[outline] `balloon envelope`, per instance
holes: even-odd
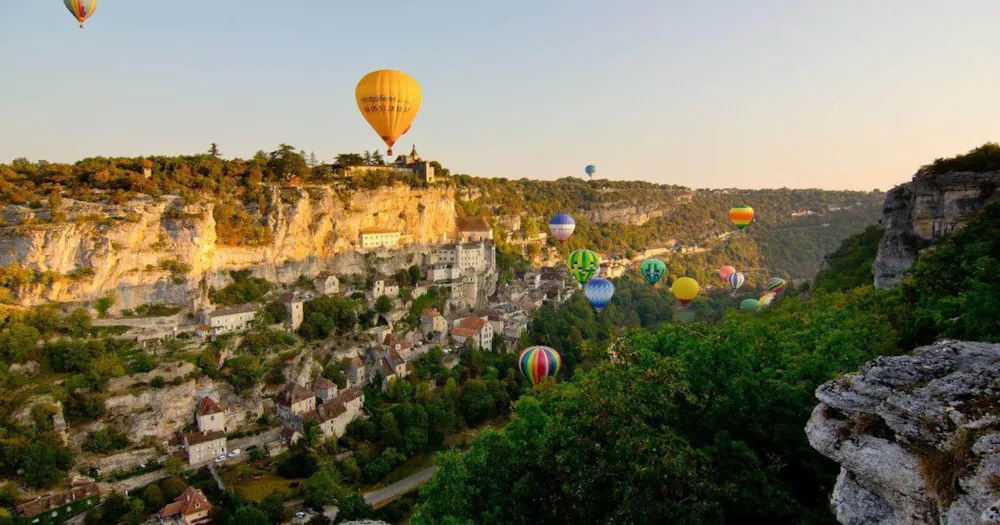
[[[726,280],[730,274],[737,272],[734,266],[728,265],[724,265],[717,270],[718,275],[721,279]]]
[[[734,272],[727,277],[727,281],[728,285],[734,292],[743,285],[745,281],[745,277],[743,273],[739,272]]]
[[[83,23],[93,14],[96,9],[97,4],[97,0],[63,0],[66,7],[77,20],[80,28],[83,28]]]
[[[765,307],[770,305],[776,297],[776,292],[769,291],[762,294],[759,301],[761,307]]]
[[[533,385],[537,385],[546,377],[555,377],[557,374],[561,365],[561,357],[555,349],[545,346],[533,346],[523,350],[519,357],[518,363],[521,372]]]
[[[740,309],[744,311],[748,311],[753,312],[759,311],[761,307],[761,303],[756,299],[749,298],[743,300],[740,304]]]
[[[572,234],[575,229],[575,221],[569,214],[559,214],[552,217],[549,224],[550,234],[560,243],[564,243]]]
[[[569,271],[578,282],[583,285],[597,274],[600,264],[600,259],[593,251],[585,249],[578,249],[571,253],[566,260]]]
[[[779,293],[785,289],[787,285],[786,281],[784,279],[777,277],[771,277],[766,284],[766,289],[775,293]]]
[[[358,107],[364,117],[388,147],[388,154],[392,155],[392,147],[397,139],[404,133],[408,131],[420,108],[422,95],[419,85],[413,78],[400,71],[387,69],[370,72],[359,81],[355,94]]]
[[[590,165],[586,166],[585,171],[588,176],[592,178],[593,176],[596,172],[596,167],[593,165]]]
[[[650,285],[653,285],[661,279],[665,273],[666,267],[662,260],[656,259],[647,259],[640,264],[640,271],[643,276]]]
[[[609,303],[613,296],[615,291],[614,285],[610,280],[601,278],[596,278],[587,282],[584,288],[585,295],[595,309],[599,312]]]
[[[732,223],[742,230],[754,219],[754,211],[752,207],[745,205],[739,205],[730,209],[729,216]]]
[[[675,280],[670,289],[682,306],[687,304],[698,295],[700,288],[698,283],[694,279],[687,277],[682,277],[676,280]]]

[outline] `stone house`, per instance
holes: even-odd
[[[399,353],[392,349],[388,349],[378,361],[378,369],[383,378],[381,386],[382,390],[386,390],[390,381],[394,379],[404,379],[414,372],[415,368],[412,363],[408,363],[401,357]]]
[[[210,513],[213,507],[202,491],[193,487],[189,487],[172,502],[163,507],[159,513],[160,520],[172,520],[176,523],[183,523],[187,525],[203,524],[211,521]]]
[[[457,237],[460,242],[477,242],[494,239],[492,229],[484,217],[462,217],[456,219],[456,223]]]
[[[421,333],[426,336],[433,332],[445,333],[447,330],[447,320],[438,312],[436,308],[429,308],[424,310],[421,315],[420,324]]]
[[[492,349],[493,332],[493,328],[488,319],[481,317],[466,317],[455,321],[451,336],[457,343],[464,344],[467,340],[471,340],[473,348],[489,350]]]
[[[311,392],[295,382],[290,382],[286,386],[278,395],[275,404],[276,414],[278,418],[287,422],[291,422],[305,413],[316,409],[316,396]]]
[[[377,228],[366,228],[361,230],[360,235],[360,243],[362,249],[374,249],[383,247],[388,248],[397,246],[401,236],[401,232],[387,229]]]
[[[331,295],[339,293],[340,289],[340,283],[338,277],[330,272],[322,271],[313,280],[315,290],[318,294],[325,295]]]
[[[345,434],[347,426],[362,413],[364,404],[364,393],[358,388],[349,388],[339,393],[336,397],[326,401],[318,406],[316,410],[305,414],[301,420],[305,421],[316,420],[324,436],[328,438],[334,437],[339,438]]]
[[[201,399],[196,410],[196,420],[199,431],[204,432],[217,431],[226,432],[226,418],[224,410],[222,406],[210,397],[206,396]]]
[[[31,524],[58,523],[87,511],[100,503],[101,492],[97,483],[87,483],[76,484],[69,490],[62,492],[39,497],[15,505],[15,515],[19,523]]]
[[[302,323],[304,318],[304,304],[302,300],[292,293],[287,293],[282,295],[281,299],[289,316],[288,325],[291,330],[297,330]]]
[[[223,454],[227,454],[227,439],[225,433],[221,431],[215,430],[214,431],[189,433],[184,435],[183,440],[184,447],[188,455],[189,464],[193,465],[208,461]]]
[[[324,403],[338,396],[338,386],[332,381],[323,377],[316,379],[313,383],[313,391],[318,399],[318,403]]]
[[[256,313],[259,309],[259,305],[253,304],[239,306],[212,311],[203,311],[203,324],[205,325],[207,333],[213,340],[220,335],[231,333],[244,331],[248,329],[255,317]]]
[[[412,343],[403,338],[390,333],[384,338],[382,345],[383,349],[387,351],[391,350],[397,353],[403,360],[407,360],[412,350]]]
[[[347,374],[349,387],[360,387],[366,385],[370,380],[367,368],[362,358],[360,357],[355,357],[349,361]]]

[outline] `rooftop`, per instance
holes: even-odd
[[[484,217],[464,217],[456,219],[456,226],[458,231],[467,232],[489,232],[491,229],[488,223]]]
[[[400,233],[399,231],[385,228],[370,227],[372,228],[362,228],[360,231],[361,234],[396,234]]]
[[[478,317],[467,317],[459,320],[459,326],[463,328],[468,328],[477,331],[481,330],[488,322],[488,321]]]
[[[225,412],[222,406],[210,397],[207,396],[202,398],[198,405],[196,413],[200,416],[215,414]]]
[[[300,402],[309,398],[314,397],[314,394],[297,383],[293,382],[289,382],[286,386],[278,395],[276,401],[279,404],[287,406]]]
[[[453,336],[466,337],[474,337],[479,331],[473,329],[461,327],[458,327],[453,329],[451,333]]]
[[[281,302],[283,303],[302,302],[294,293],[288,292],[281,296]]]
[[[195,432],[184,435],[188,446],[226,438],[226,434],[224,432],[216,430],[215,431],[201,432]]]
[[[243,305],[213,311],[209,314],[209,318],[213,319],[225,316],[232,315],[255,312],[260,309],[260,306],[254,303]]]
[[[336,387],[335,383],[330,380],[326,378],[320,378],[316,379],[313,383],[313,389],[328,389]]]
[[[174,502],[167,504],[160,512],[160,516],[164,518],[179,514],[186,516],[192,514],[211,510],[212,506],[205,496],[202,491],[193,487],[188,487]]]
[[[76,501],[94,496],[99,496],[101,492],[96,483],[89,483],[71,489],[67,491],[44,496],[16,505],[16,513],[26,518],[30,518]]]

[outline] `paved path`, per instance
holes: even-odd
[[[436,466],[431,466],[404,479],[380,489],[364,494],[364,499],[366,503],[374,507],[382,503],[413,490],[417,488],[431,477],[436,470]]]
[[[210,463],[208,466],[208,469],[212,476],[215,480],[219,488],[223,493],[226,491],[226,487],[223,481],[214,468],[214,464]]]

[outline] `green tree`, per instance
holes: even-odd
[[[237,510],[230,521],[232,523],[237,523],[241,525],[271,525],[268,515],[252,505],[243,505]]]
[[[107,295],[103,296],[95,301],[94,307],[98,314],[98,317],[102,319],[106,317],[107,313],[116,302],[115,296],[112,293]]]
[[[383,314],[390,312],[392,309],[393,303],[391,298],[385,295],[378,297],[375,303],[375,308],[376,312]]]
[[[321,507],[335,504],[336,500],[336,493],[340,486],[340,479],[339,474],[333,467],[323,467],[315,472],[306,482],[305,493],[307,502],[312,505]]]
[[[73,310],[63,321],[63,326],[67,333],[73,337],[80,338],[84,338],[90,333],[92,326],[91,317],[85,309],[79,308]]]
[[[181,467],[180,471],[175,474],[168,472],[170,459],[178,459],[171,456],[166,462],[164,471],[171,477],[165,479],[160,482],[160,486],[161,492],[165,501],[173,501],[187,489],[187,484],[180,478],[176,476],[183,471],[183,464]]]
[[[152,508],[157,509],[162,507],[165,503],[165,499],[161,490],[157,484],[153,483],[145,488],[142,493],[142,497],[146,508]]]
[[[164,473],[173,477],[168,479],[179,479],[175,477],[182,474],[186,470],[186,466],[182,460],[173,456],[169,456],[164,463]]]
[[[291,146],[286,144],[281,144],[278,149],[270,153],[267,166],[276,177],[286,180],[290,179],[294,177],[305,178],[311,173],[304,157]]]
[[[478,379],[474,379],[467,382],[463,387],[458,405],[462,415],[470,425],[474,425],[483,421],[490,417],[494,403],[484,382]]]
[[[19,322],[15,322],[10,324],[0,332],[0,351],[5,359],[17,363],[24,362],[28,357],[36,349],[36,343],[40,340],[41,336],[38,330],[31,326]]]

